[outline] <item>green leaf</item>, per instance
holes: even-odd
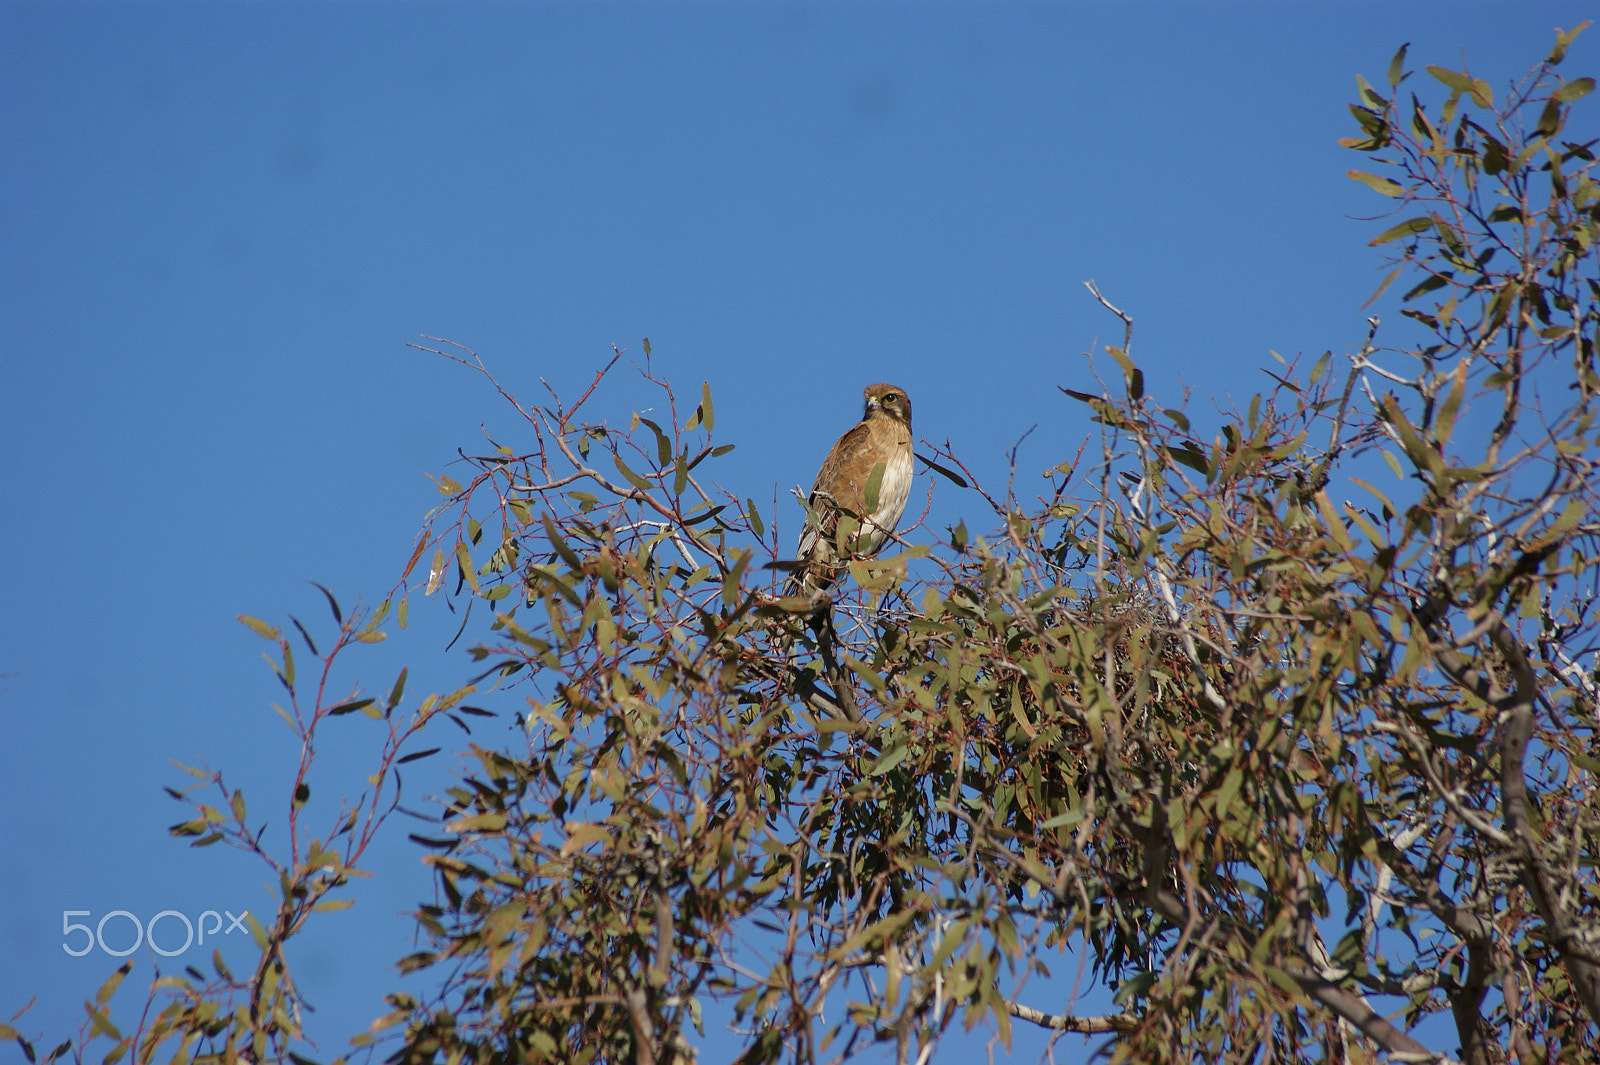
[[[613,456],[615,464],[618,470],[631,485],[642,492],[648,493],[651,489],[651,484],[628,467],[619,454]]]
[[[1392,198],[1404,195],[1405,191],[1404,187],[1389,179],[1358,170],[1352,169],[1347,171],[1347,176],[1368,186],[1383,195]]]
[[[1401,296],[1402,302],[1407,302],[1420,295],[1443,288],[1448,282],[1448,276],[1436,274],[1432,274]]]
[[[703,503],[697,506],[691,512],[694,516],[687,519],[683,524],[691,526],[705,522],[714,518],[727,508],[728,504],[714,505]]]
[[[1484,139],[1483,160],[1483,167],[1486,174],[1495,175],[1507,170],[1510,165],[1510,156],[1504,144],[1486,132],[1482,134]],[[1494,213],[1504,209],[1509,205],[1502,205],[1491,212],[1491,221]],[[1520,211],[1513,207],[1512,211],[1520,216]]]
[[[1381,138],[1387,135],[1388,124],[1383,115],[1363,106],[1353,104],[1348,106],[1352,115],[1364,131],[1375,138]]]
[[[547,539],[563,562],[570,568],[574,570],[581,570],[583,566],[583,561],[572,549],[558,531],[550,516],[545,514],[543,520]]]
[[[880,776],[885,774],[901,763],[908,756],[909,750],[903,736],[891,748],[878,758],[869,772],[869,776]]]
[[[880,462],[875,464],[870,473],[863,492],[863,502],[865,510],[863,517],[871,515],[878,510],[879,499],[882,481],[886,468],[885,463]]]
[[[1569,103],[1591,93],[1596,85],[1593,77],[1582,77],[1566,83],[1552,94],[1551,99],[1563,103]]]
[[[312,654],[316,656],[320,657],[318,650],[312,638],[309,633],[301,623],[292,614],[290,617],[291,621],[302,636]]]
[[[1113,346],[1107,346],[1106,351],[1112,356],[1124,373],[1125,377],[1130,377],[1138,368],[1124,350]]]
[[[430,474],[425,474],[435,483],[438,490],[442,495],[452,496],[462,491],[461,485],[447,475],[436,477]]]
[[[702,391],[702,402],[699,409],[702,415],[702,419],[708,432],[714,428],[714,411],[711,393],[708,382],[703,382]]]
[[[1408,236],[1423,232],[1434,227],[1435,223],[1433,217],[1423,216],[1406,220],[1393,226],[1369,242],[1369,246],[1377,246],[1391,241],[1401,237]]]
[[[1215,809],[1216,815],[1219,820],[1225,817],[1229,808],[1241,788],[1243,779],[1243,770],[1236,765],[1227,774],[1217,792]]]
[[[1326,350],[1317,360],[1314,364],[1309,374],[1309,381],[1314,384],[1320,381],[1327,367],[1332,356],[1331,350]]]
[[[748,551],[741,551],[734,566],[724,579],[722,589],[722,596],[724,603],[730,607],[737,606],[741,594],[743,577],[753,557],[752,553]]]
[[[764,523],[757,508],[752,499],[747,498],[747,518],[751,528],[758,539],[764,537]]]
[[[259,619],[244,615],[240,615],[236,618],[262,638],[275,641],[281,639],[281,635],[278,629]]]
[[[1403,70],[1403,65],[1409,45],[1409,41],[1401,46],[1393,58],[1387,72],[1387,80],[1392,88],[1398,88],[1406,76]]]
[[[639,421],[651,429],[655,436],[658,450],[658,463],[662,468],[672,462],[673,456],[671,443],[665,434],[654,421],[640,417]]]
[[[1399,479],[1405,480],[1407,476],[1400,463],[1399,459],[1390,451],[1386,449],[1381,451],[1381,453],[1387,464]]]
[[[455,547],[455,556],[461,576],[472,589],[474,593],[480,591],[470,556],[464,541],[458,541]]]
[[[329,716],[340,716],[361,710],[368,706],[374,705],[375,699],[365,698],[342,703],[335,706],[328,711]],[[403,684],[403,677],[400,683]]]
[[[91,1020],[90,1033],[92,1038],[104,1035],[117,1040],[122,1039],[120,1031],[111,1021],[107,1012],[102,1009],[88,1009]],[[102,1060],[102,1065],[107,1065],[114,1056],[120,1060],[121,1055],[116,1047]]]
[[[307,581],[314,587],[323,593],[330,607],[330,609],[337,623],[342,625],[343,621],[342,612],[333,594],[323,585],[315,581]]]
[[[1558,133],[1563,124],[1562,117],[1562,106],[1560,102],[1553,98],[1548,100],[1540,115],[1535,132],[1539,137],[1548,137]],[[1529,150],[1539,147],[1539,142],[1529,145]]]
[[[1362,306],[1363,309],[1375,302],[1400,274],[1403,270],[1403,266],[1397,266],[1385,277],[1378,287]]]
[[[397,677],[386,704],[387,709],[391,710],[398,706],[403,696],[408,673],[408,667],[403,667]],[[353,706],[352,709],[359,709],[359,706]]]
[[[931,460],[920,454],[915,456],[930,469],[938,473],[959,487],[964,488],[970,487],[968,482],[958,474]]]
[[[1194,447],[1192,443],[1186,442],[1182,447],[1172,446],[1167,447],[1168,454],[1176,461],[1202,474],[1209,474],[1209,463],[1205,454]]]
[[[1416,428],[1405,415],[1396,399],[1392,395],[1385,398],[1381,406],[1380,415],[1397,433],[1402,447],[1413,464],[1419,471],[1426,470],[1436,476],[1443,466],[1442,457],[1436,448],[1432,446],[1417,433]]]
[[[131,970],[134,963],[130,961],[125,963],[120,967],[101,985],[96,994],[96,1005],[104,1006],[113,997],[121,983]]]
[[[563,857],[567,856],[594,842],[601,841],[609,842],[610,832],[605,825],[580,822],[568,822],[563,826],[568,838],[561,847],[560,852]]]
[[[355,904],[356,899],[343,899],[341,900],[326,900],[315,904],[312,908],[314,912],[334,912],[347,909]]]
[[[479,831],[488,832],[496,832],[504,829],[507,823],[507,815],[502,812],[489,812],[457,819],[448,823],[446,827],[450,831],[457,834]]]
[[[1265,965],[1261,967],[1261,971],[1268,981],[1277,986],[1285,995],[1298,996],[1304,993],[1297,981],[1282,969],[1271,965]]]
[[[1431,75],[1451,89],[1453,93],[1469,93],[1472,88],[1472,79],[1466,75],[1438,66],[1430,65],[1425,68]]]
[[[1546,61],[1551,66],[1559,65],[1563,61],[1572,41],[1592,23],[1586,20],[1569,31],[1557,30],[1556,42]]]
[[[1078,808],[1049,819],[1037,826],[1041,830],[1048,830],[1076,825],[1084,820],[1086,816],[1084,809]]]
[[[441,547],[435,550],[430,566],[429,574],[425,587],[425,595],[431,595],[438,590],[442,581],[445,564],[445,556]]]
[[[1147,995],[1149,991],[1157,982],[1158,974],[1152,971],[1144,971],[1127,980],[1123,981],[1112,999],[1115,1004],[1126,1009]]]
[[[1359,93],[1368,106],[1380,109],[1387,108],[1389,101],[1373,89],[1363,76],[1357,73],[1356,78]]]

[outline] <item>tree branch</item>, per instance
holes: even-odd
[[[1533,728],[1536,687],[1534,672],[1522,646],[1501,620],[1490,630],[1490,639],[1512,668],[1514,688],[1503,704],[1508,715],[1501,755],[1501,792],[1506,829],[1516,843],[1525,881],[1571,976],[1572,986],[1593,1021],[1600,1021],[1600,968],[1591,959],[1566,903],[1547,877],[1528,812],[1528,794],[1523,765]]]
[[[1140,1022],[1140,1018],[1126,1013],[1085,1017],[1067,1014],[1048,1014],[1041,1010],[1014,1002],[1007,1001],[1007,1010],[1013,1016],[1049,1030],[1090,1034],[1132,1031]]]
[[[1279,964],[1281,969],[1308,995],[1357,1028],[1361,1033],[1384,1049],[1397,1061],[1445,1064],[1452,1059],[1436,1053],[1391,1024],[1374,1010],[1364,997],[1343,988],[1316,972]],[[1151,884],[1145,893],[1153,908],[1164,918],[1181,928],[1189,917],[1187,908],[1179,898],[1163,888]],[[1246,946],[1247,951],[1254,952],[1254,937],[1241,927],[1229,926],[1227,933]],[[1220,925],[1225,923],[1219,918],[1211,918]]]

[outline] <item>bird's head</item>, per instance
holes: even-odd
[[[911,422],[911,407],[909,399],[904,390],[889,384],[881,383],[871,385],[864,389],[865,405],[863,420],[876,416],[887,417],[902,422],[909,427]]]

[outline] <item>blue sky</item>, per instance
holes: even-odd
[[[0,4],[0,319],[6,324],[0,436],[0,1019],[39,994],[24,1031],[61,1039],[116,960],[63,952],[62,912],[270,910],[260,867],[217,848],[195,852],[165,834],[184,811],[159,790],[185,781],[168,759],[220,767],[276,820],[296,748],[269,706],[279,691],[239,613],[328,629],[316,579],[348,602],[379,600],[394,582],[455,449],[516,430],[497,396],[463,369],[405,346],[427,333],[475,348],[516,394],[579,393],[616,344],[634,355],[649,336],[656,370],[690,396],[707,380],[716,394],[722,483],[799,525],[788,487],[809,482],[828,444],[858,416],[861,386],[886,379],[910,391],[918,434],[952,444],[991,482],[1017,439],[1023,478],[1069,457],[1090,430],[1082,407],[1055,390],[1090,383],[1083,353],[1120,332],[1080,287],[1089,278],[1137,319],[1134,348],[1150,391],[1175,399],[1190,386],[1198,409],[1261,389],[1270,355],[1357,348],[1381,260],[1365,245],[1386,202],[1343,175],[1363,160],[1340,148],[1357,72],[1376,82],[1403,41],[1414,65],[1466,63],[1498,87],[1546,54],[1554,32],[1592,15],[1592,4],[1430,4],[636,5]],[[379,851],[355,909],[328,918],[297,960],[326,1057],[377,1013],[427,883],[401,826]],[[446,620],[418,603],[412,630],[352,660],[343,681],[383,688],[409,662],[414,693],[455,688],[470,664],[444,651]],[[367,772],[355,722],[323,752],[330,789]],[[592,408],[618,421],[653,399],[625,369]],[[939,482],[933,521],[985,524],[980,501]],[[1594,32],[1574,46],[1566,70],[1596,74]],[[141,997],[145,965],[118,998]]]

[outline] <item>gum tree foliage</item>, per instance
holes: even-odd
[[[335,631],[320,644],[299,620],[291,618],[294,633],[245,615],[238,619],[275,648],[266,658],[287,697],[272,708],[300,742],[300,753],[288,778],[282,803],[248,803],[243,788],[229,785],[222,771],[178,765],[193,780],[186,788],[165,790],[190,808],[192,816],[170,828],[171,835],[199,848],[224,843],[254,856],[265,866],[278,896],[268,925],[248,910],[244,918],[259,954],[247,970],[234,971],[216,948],[203,963],[210,973],[185,962],[187,953],[156,961],[157,973],[141,1010],[131,1021],[117,1018],[115,996],[134,967],[133,958],[119,967],[84,1005],[86,1017],[77,1034],[42,1052],[19,1029],[30,1003],[0,1026],[0,1038],[15,1041],[28,1061],[195,1062],[257,1063],[307,1060],[303,1021],[308,1005],[291,972],[291,956],[316,914],[346,910],[356,901],[338,894],[355,879],[371,875],[362,866],[370,848],[400,803],[402,767],[440,749],[416,749],[421,733],[435,720],[449,718],[463,727],[475,711],[457,705],[467,692],[425,698],[412,712],[399,711],[407,682],[404,669],[383,699],[343,689],[338,677],[343,659],[360,646],[382,642],[390,605],[346,613],[327,589],[317,584],[331,611]],[[330,810],[311,806],[318,743],[349,714],[376,721],[372,770],[363,793],[339,798]],[[296,636],[311,653],[310,665],[295,653]],[[285,838],[275,841],[269,828],[281,818]],[[92,1047],[100,1041],[110,1044],[95,1054]]]
[[[482,730],[433,830],[418,833],[438,895],[418,912],[424,947],[401,964],[437,977],[429,1001],[398,995],[368,1041],[397,1062],[666,1062],[695,1060],[709,1006],[732,1011],[744,1062],[834,1062],[883,1046],[902,1062],[928,1062],[952,1025],[1084,1033],[1109,1061],[1600,1061],[1596,774],[1600,283],[1600,187],[1571,109],[1594,85],[1556,73],[1575,29],[1526,78],[1499,90],[1466,71],[1408,72],[1402,47],[1381,90],[1359,80],[1352,175],[1392,203],[1373,244],[1392,260],[1404,321],[1369,325],[1355,355],[1286,365],[1242,408],[1193,413],[1148,391],[1126,328],[1100,392],[1069,392],[1099,427],[1082,452],[1048,471],[1042,495],[986,491],[946,446],[928,464],[993,519],[987,535],[914,526],[876,559],[857,559],[823,602],[779,597],[789,550],[748,495],[718,485],[711,389],[686,402],[649,368],[660,418],[601,416],[608,367],[576,401],[526,404],[495,384],[521,417],[514,439],[473,458],[426,524],[398,598],[448,598],[476,633],[474,687],[520,709],[512,739]],[[342,885],[360,856],[319,850],[291,864],[261,973],[231,985],[248,1005],[198,1016],[213,990],[173,984],[158,1026],[116,1044],[145,1061],[184,1038],[194,1060],[282,1059],[300,1035],[282,945],[323,884]],[[244,818],[205,808],[179,829],[249,842]],[[1116,1012],[1086,1017],[1072,996],[1089,979],[1114,986]],[[385,703],[323,705],[392,720],[399,690]],[[466,687],[409,719],[465,712]],[[266,972],[279,999],[261,1011],[247,992]],[[438,352],[489,374],[472,352],[445,346]]]
[[[473,652],[495,677],[527,684],[526,749],[484,749],[433,842],[441,899],[422,913],[432,943],[407,963],[452,974],[437,1004],[403,1004],[407,1060],[669,1061],[688,1057],[704,1001],[731,1000],[753,1061],[832,1061],[879,1040],[920,1061],[950,1024],[1033,1022],[1108,1032],[1112,1060],[1254,1061],[1373,1051],[1432,1056],[1407,1030],[1429,1013],[1449,1011],[1466,1061],[1592,1055],[1600,1009],[1600,928],[1594,906],[1596,490],[1600,201],[1590,148],[1566,134],[1569,106],[1594,84],[1555,74],[1568,34],[1548,61],[1500,97],[1472,74],[1431,68],[1414,95],[1397,55],[1385,95],[1361,81],[1352,149],[1372,157],[1354,176],[1394,202],[1400,219],[1373,240],[1394,258],[1418,342],[1379,347],[1376,327],[1348,366],[1291,367],[1208,440],[1148,393],[1126,343],[1112,351],[1121,387],[1083,395],[1101,429],[1099,455],[1055,468],[1042,498],[984,495],[999,523],[986,538],[904,536],[900,552],[853,564],[826,617],[772,594],[784,550],[751,502],[715,486],[710,390],[690,412],[662,382],[662,420],[588,421],[591,399],[522,411],[531,443],[483,456],[434,522],[429,591],[447,581],[494,606],[493,636]],[[1077,1018],[1066,1001],[1029,1002],[1039,974],[1066,943],[1078,943],[1119,990],[1116,1016]]]

